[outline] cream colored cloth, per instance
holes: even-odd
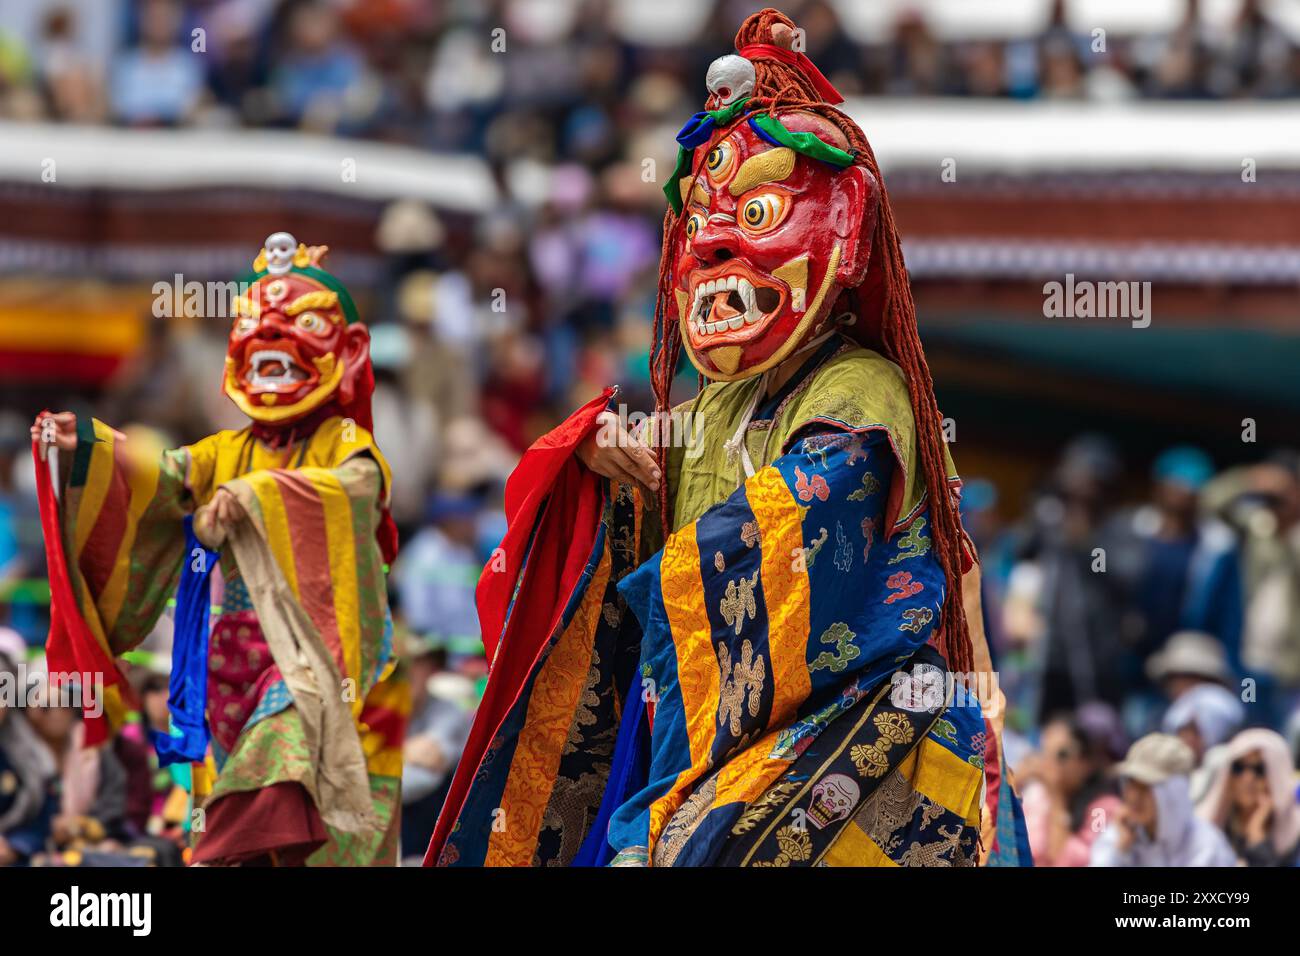
[[[365,756],[351,712],[343,697],[341,675],[317,628],[295,598],[262,532],[258,529],[245,502],[245,515],[233,527],[227,540],[248,589],[264,638],[292,696],[303,726],[316,775],[313,796],[325,824],[347,833],[361,833],[379,826],[373,812]]]

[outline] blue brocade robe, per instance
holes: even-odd
[[[946,582],[932,547],[923,483],[918,476],[907,387],[897,367],[871,351],[832,341],[776,395],[760,404],[743,439],[755,472],[746,479],[733,435],[759,381],[710,385],[682,410],[681,433],[668,462],[675,528],[661,545],[655,539],[659,516],[625,486],[611,489],[586,568],[555,629],[487,750],[438,860],[443,865],[882,865],[972,865],[976,859],[985,786],[983,767],[989,730],[975,697],[949,681],[943,660],[929,644],[939,628]],[[1018,805],[1008,789],[998,809],[1014,815]]]

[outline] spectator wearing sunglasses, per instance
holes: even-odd
[[[1221,828],[1241,863],[1253,867],[1295,866],[1300,852],[1300,808],[1296,802],[1295,773],[1284,737],[1271,730],[1258,728],[1242,731],[1230,741],[1207,794],[1197,806],[1197,815]]]
[[[1077,714],[1057,716],[1043,728],[1040,752],[1024,764],[1017,775],[1021,782],[1027,831],[1036,866],[1088,866],[1091,845],[1120,803],[1116,788],[1106,771],[1124,751],[1122,740],[1116,754],[1108,737],[1118,719],[1106,704],[1088,705]],[[1098,719],[1097,712],[1104,712],[1103,720]],[[1104,717],[1114,718],[1108,724]]]
[[[1121,782],[1122,803],[1091,847],[1090,866],[1125,867],[1216,867],[1236,865],[1236,857],[1222,832],[1211,823],[1195,815],[1189,789],[1188,777],[1196,761],[1190,746],[1174,735],[1155,733],[1142,738],[1132,745],[1125,760],[1114,769]]]

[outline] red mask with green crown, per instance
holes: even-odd
[[[289,233],[276,233],[268,238],[253,265],[254,273],[247,280],[247,290],[235,300],[235,316],[229,336],[223,390],[245,414],[262,426],[292,425],[331,405],[369,430],[371,426],[370,403],[373,381],[369,352],[369,335],[346,288],[320,265],[328,247],[301,245]]]

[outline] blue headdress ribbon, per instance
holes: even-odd
[[[676,136],[679,149],[676,165],[672,174],[662,190],[675,212],[680,214],[683,204],[680,189],[679,180],[690,173],[692,156],[695,148],[708,141],[718,127],[726,125],[741,113],[748,98],[743,98],[720,110],[702,111],[693,114]]]
[[[184,518],[186,544],[185,561],[177,591],[168,706],[171,718],[171,733],[151,732],[161,767],[180,762],[203,762],[209,741],[209,731],[205,717],[207,690],[210,604],[210,574],[221,558],[219,552],[209,550],[199,542],[193,530],[193,515]]]

